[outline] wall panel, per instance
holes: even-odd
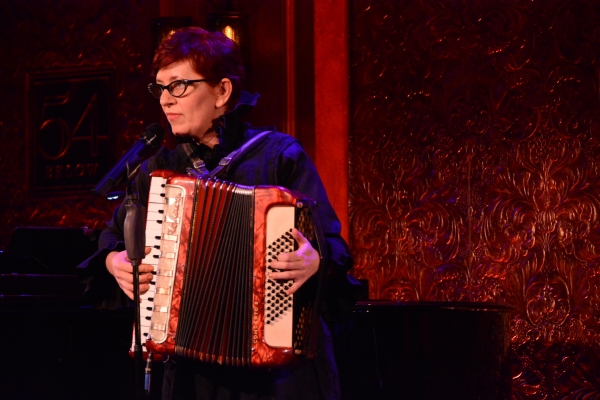
[[[115,206],[102,198],[94,198],[89,191],[95,181],[99,180],[113,162],[134,142],[147,124],[158,120],[160,109],[152,97],[146,93],[151,55],[150,19],[158,15],[158,1],[134,1],[102,0],[86,2],[65,0],[48,2],[1,0],[0,6],[3,22],[0,27],[2,55],[0,85],[4,98],[0,112],[0,195],[0,218],[2,222],[0,233],[0,249],[5,248],[12,230],[18,226],[88,227],[101,228]],[[69,158],[69,154],[60,149],[83,138],[92,144],[91,136],[105,140],[100,156],[104,163],[99,169],[85,169],[86,161]],[[85,81],[98,72],[107,83],[86,88]],[[34,181],[32,177],[35,162],[46,162]],[[38,137],[43,142],[44,137],[48,138],[45,151],[40,152]],[[91,105],[89,109],[78,107],[80,100]],[[78,152],[90,150],[90,156],[95,151],[93,145]],[[51,82],[39,90],[35,92],[41,82]],[[94,95],[102,107],[94,107]],[[82,184],[77,184],[84,176],[88,179]],[[109,104],[107,112],[101,110]]]
[[[600,395],[599,324],[600,199],[599,166],[600,125],[598,93],[600,6],[592,1],[540,2],[510,1],[388,1],[352,0],[350,8],[351,44],[350,212],[351,246],[356,260],[355,275],[368,279],[371,298],[412,300],[500,302],[514,307],[512,331],[514,398],[590,398]]]

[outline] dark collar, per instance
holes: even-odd
[[[246,92],[242,92],[239,100],[236,106],[231,110],[222,115],[217,121],[215,128],[219,142],[219,146],[227,153],[237,149],[244,142],[244,133],[248,126],[240,120],[241,116],[251,111],[255,106],[259,98],[259,94],[251,94]]]
[[[220,142],[211,149],[203,144],[199,145],[189,138],[177,138],[179,143],[189,143],[194,153],[199,157],[205,161],[209,169],[215,166],[219,161],[223,157],[240,147],[245,139],[245,133],[248,127],[247,124],[241,121],[240,117],[253,109],[257,102],[259,95],[242,92],[239,100],[236,106],[218,118],[215,122],[215,130]],[[179,151],[183,153],[181,146],[177,146]]]

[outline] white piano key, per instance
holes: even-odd
[[[148,211],[147,214],[147,224],[153,222],[157,222],[160,226],[160,224],[164,218],[164,214],[161,213],[156,211]]]
[[[166,178],[158,177],[152,177],[151,181],[150,192],[151,193],[160,193],[164,192],[164,184],[165,186],[167,180]]]
[[[158,248],[160,247],[160,231],[156,230],[147,230],[146,233],[147,234],[145,243],[147,247]]]
[[[161,250],[155,247],[152,247],[150,253],[147,254],[146,257],[154,258],[158,263],[158,259],[160,256]]]
[[[159,260],[160,254],[160,250],[153,247],[150,253],[146,254],[144,258],[142,263],[148,265],[154,266],[155,270]]]
[[[153,233],[157,232],[153,230],[150,235],[147,235],[146,240],[146,246],[150,247],[157,248],[160,246],[160,237],[161,236],[157,237],[158,236]],[[160,235],[160,231],[159,234]]]
[[[162,203],[149,203],[147,207],[148,212],[160,213],[161,215],[164,210],[164,204]]]
[[[156,237],[161,238],[162,223],[157,223],[154,221],[149,221],[149,219],[146,223],[145,227],[145,231],[146,241],[148,240],[148,237]]]
[[[164,197],[159,194],[155,193],[149,193],[149,203],[153,203],[162,204],[164,203]]]
[[[140,307],[140,317],[143,319],[147,317],[151,317],[152,315],[152,310],[148,310],[149,307]]]
[[[142,264],[153,266],[155,270],[158,264],[157,259],[154,258],[148,255],[146,255],[146,257],[142,260]]]

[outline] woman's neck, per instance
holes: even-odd
[[[199,145],[203,144],[210,148],[212,148],[219,143],[219,139],[218,139],[216,131],[212,131],[199,138],[193,138],[194,142]]]

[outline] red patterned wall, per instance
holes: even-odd
[[[85,2],[64,0],[60,1],[14,1],[0,0],[0,9],[4,21],[0,26],[2,56],[0,60],[0,86],[3,96],[0,118],[0,216],[2,223],[0,233],[0,249],[6,248],[12,230],[19,226],[78,227],[101,228],[115,206],[100,197],[92,197],[89,186],[80,190],[32,191],[30,176],[32,161],[37,155],[30,143],[32,139],[28,126],[31,118],[28,79],[32,74],[42,73],[50,77],[61,74],[68,77],[83,70],[113,70],[113,86],[107,91],[113,94],[111,111],[112,129],[99,133],[112,138],[111,153],[101,155],[115,158],[131,145],[149,123],[155,121],[160,110],[153,99],[142,92],[148,81],[152,48],[150,19],[158,15],[158,0],[138,1],[103,0]],[[77,178],[76,167],[72,166],[70,175],[65,172],[69,162],[58,157],[55,164],[63,166],[60,175],[57,169],[47,175],[48,180],[61,175],[60,184],[67,185]]]
[[[102,228],[116,204],[90,194],[90,189],[139,136],[145,127],[154,122],[161,122],[162,113],[157,101],[145,90],[151,79],[150,68],[153,53],[152,32],[152,19],[159,17],[160,0],[94,0],[85,2],[74,0],[41,1],[33,0],[20,1],[0,0],[0,15],[4,16],[0,29],[2,57],[0,61],[0,85],[4,98],[0,112],[0,231],[0,250],[6,250],[13,229],[22,226]],[[40,106],[32,104],[31,75],[52,79],[59,75],[69,82],[79,81],[82,72],[112,71],[112,87],[104,95],[112,94],[110,111],[107,116],[111,119],[110,129],[97,131],[102,140],[110,139],[110,149],[102,148],[99,157],[105,164],[105,169],[98,168],[94,183],[78,186],[75,181],[84,175],[84,168],[65,157],[54,157],[55,166],[45,176],[47,182],[38,189],[31,184],[32,167],[41,157],[32,140],[30,131],[42,132],[37,123],[50,120]],[[286,122],[285,110],[286,94],[283,90],[285,77],[284,36],[285,4],[279,0],[235,1],[236,10],[248,15],[249,43],[249,54],[246,90],[261,93],[261,100],[249,119],[255,125],[275,124],[278,129],[284,129]],[[228,1],[178,0],[170,2],[168,8],[174,17],[190,16],[194,25],[206,27],[209,13],[225,11]],[[48,135],[47,145],[53,149],[61,139]],[[29,117],[32,110],[41,114],[38,122]],[[75,120],[70,127],[71,132],[77,129]],[[54,186],[50,181],[60,177]]]
[[[414,1],[352,0],[350,10],[351,42],[350,221],[352,250],[356,260],[355,275],[368,279],[371,298],[499,302],[515,308],[512,326],[513,374],[514,399],[595,398],[600,395],[600,106],[599,96],[600,46],[600,3],[592,1]]]

